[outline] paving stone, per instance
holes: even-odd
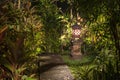
[[[40,64],[41,62],[40,69],[40,80],[74,80],[69,68],[64,62],[62,59],[63,58],[59,55],[46,55],[44,56],[39,56],[41,57]]]

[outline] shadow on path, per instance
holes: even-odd
[[[51,63],[41,66],[40,67],[40,74],[44,73],[44,72],[48,71],[53,68],[58,66],[67,65],[64,63]]]

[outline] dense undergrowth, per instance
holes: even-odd
[[[117,64],[113,62],[115,59],[116,58],[112,55],[104,55],[104,56],[100,54],[101,55],[92,55],[88,54],[90,55],[86,55],[81,58],[82,59],[76,60],[70,59],[72,58],[68,55],[66,55],[64,56],[63,54],[63,58],[65,62],[69,67],[75,79],[76,80],[115,80],[119,79],[119,76],[116,74],[118,74],[115,67],[117,66],[114,64]]]

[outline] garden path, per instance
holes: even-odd
[[[38,79],[43,80],[74,80],[72,75],[68,67],[64,62],[61,56],[60,55],[56,55],[52,54],[54,55],[40,55],[40,78]]]

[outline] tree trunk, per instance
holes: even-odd
[[[21,0],[18,0],[18,9],[20,9],[21,4]]]
[[[110,23],[110,27],[113,37],[114,42],[115,40],[116,53],[117,57],[118,55],[119,61],[120,59],[120,45],[118,33],[117,27],[117,23],[116,23],[114,18],[112,19],[111,19]]]
[[[117,28],[117,22],[115,16],[115,15],[111,17],[110,24],[110,28],[113,36],[114,44],[115,42],[116,52],[116,69],[117,71],[116,80],[119,80],[119,68],[120,54],[120,47],[119,36]]]

